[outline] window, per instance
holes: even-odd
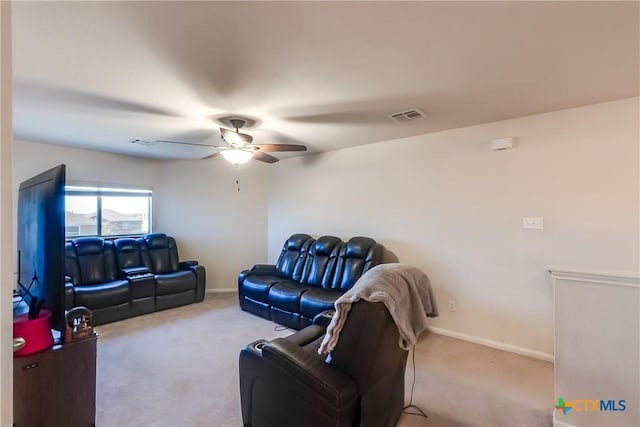
[[[65,233],[67,239],[83,236],[101,236],[105,237],[147,234],[151,231],[151,210],[152,192],[148,190],[137,190],[118,188],[107,188],[72,186],[66,186],[65,207]]]

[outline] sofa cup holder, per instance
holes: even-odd
[[[247,346],[247,349],[254,353],[262,355],[262,351],[263,347],[269,342],[266,340],[262,339],[252,343]]]

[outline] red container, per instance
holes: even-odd
[[[45,350],[53,346],[54,341],[51,329],[51,312],[47,310],[42,310],[39,316],[34,319],[29,319],[27,313],[13,318],[13,337],[16,338],[20,337],[24,338],[26,342],[23,348],[14,352],[14,356],[24,356]]]

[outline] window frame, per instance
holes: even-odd
[[[65,185],[65,213],[66,211],[66,196],[87,196],[96,197],[96,234],[86,235],[67,236],[65,226],[65,241],[69,241],[77,238],[86,237],[100,237],[106,239],[113,239],[121,237],[127,237],[140,236],[152,232],[152,211],[153,191],[150,189],[136,188],[114,185],[104,186],[100,186],[88,184],[71,184]],[[102,230],[103,226],[102,221],[103,217],[102,202],[102,197],[133,197],[137,198],[146,197],[148,205],[148,230],[144,233],[137,233],[110,235],[103,235]]]

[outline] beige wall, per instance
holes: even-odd
[[[431,325],[451,332],[529,350],[545,355],[553,354],[553,294],[547,266],[554,265],[632,273],[639,270],[639,184],[638,98],[612,102],[469,127],[282,161],[273,166],[269,202],[269,259],[274,262],[284,240],[292,233],[331,234],[344,238],[357,235],[372,236],[396,254],[401,262],[417,265],[430,276],[442,314]],[[520,140],[513,150],[493,152],[489,149],[491,139],[516,135]],[[544,216],[545,230],[523,230],[521,225],[523,216]],[[457,312],[448,312],[447,301],[457,300]]]
[[[13,214],[11,182],[12,110],[11,14],[10,2],[0,1],[0,127],[1,131],[0,136],[0,291],[3,296],[0,300],[0,426],[8,426],[12,425],[12,367],[13,358],[11,350],[12,334],[12,309],[10,295],[13,288],[13,251],[12,218]]]
[[[237,276],[240,271],[260,262],[266,262],[268,175],[269,165],[253,161],[236,168],[221,158],[204,161],[179,161],[167,162],[162,165],[157,189],[154,193],[154,227],[176,237],[182,259],[195,259],[207,267],[207,290],[237,289]]]
[[[161,161],[153,160],[77,148],[17,140],[14,145],[13,166],[13,176],[16,183],[14,191],[17,195],[18,184],[24,180],[59,164],[67,164],[66,174],[67,182],[74,181],[154,187],[158,180]]]

